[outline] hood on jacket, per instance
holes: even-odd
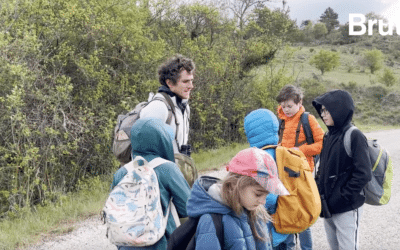
[[[219,184],[220,180],[216,178],[208,176],[202,176],[196,180],[194,184],[189,198],[187,202],[187,206],[188,216],[196,218],[202,216],[203,214],[214,213],[223,214],[227,214],[232,212],[231,208],[225,205],[221,201],[220,192],[216,192],[216,190],[220,190],[214,186]]]
[[[338,130],[343,128],[351,123],[353,115],[355,109],[354,102],[351,96],[347,91],[343,90],[333,90],[315,98],[312,103],[321,118],[321,108],[323,104],[331,115],[334,122],[334,126],[329,126],[328,129],[330,130],[335,129],[333,130]]]
[[[277,145],[279,140],[278,132],[279,128],[279,122],[277,118],[273,112],[267,109],[258,109],[249,113],[244,119],[244,128],[248,143],[250,144],[250,147],[254,147],[261,148],[268,145]],[[267,152],[275,159],[275,149],[268,149]]]
[[[132,152],[134,157],[138,155],[143,156],[148,162],[157,157],[169,160],[173,162],[175,161],[174,157],[173,144],[174,133],[171,127],[162,122],[160,119],[154,118],[141,118],[135,122],[131,129],[131,138]]]

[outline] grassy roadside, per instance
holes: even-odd
[[[101,177],[103,178],[98,177],[82,182],[78,192],[64,196],[56,204],[52,204],[45,207],[39,207],[32,209],[33,211],[26,212],[17,218],[0,222],[0,249],[23,249],[27,246],[39,242],[41,239],[71,232],[75,229],[74,223],[94,215],[98,215],[108,194],[112,176]],[[221,148],[195,153],[192,155],[200,173],[218,169],[228,162],[238,151],[248,147],[247,143],[241,144],[234,144]],[[354,122],[362,131],[367,132],[392,129],[398,129],[398,126],[366,125],[361,124]],[[326,129],[325,125],[321,124],[324,130]]]

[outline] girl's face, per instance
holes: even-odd
[[[244,188],[244,190],[240,192],[240,204],[245,208],[250,211],[252,211],[256,209],[259,205],[264,205],[266,201],[266,197],[268,193],[262,186],[258,185],[252,185]]]
[[[297,105],[293,100],[289,100],[287,101],[281,102],[280,104],[284,113],[287,117],[291,117],[295,115],[298,112],[302,105],[302,101],[300,101]]]

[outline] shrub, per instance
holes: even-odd
[[[340,65],[340,57],[338,52],[333,52],[325,50],[320,50],[320,52],[312,57],[310,61],[310,64],[315,66],[316,68],[320,70],[322,75],[326,72],[332,70],[336,67]]]
[[[378,70],[382,68],[383,64],[383,54],[380,50],[374,49],[364,53],[364,58],[366,65],[370,70],[373,75],[377,70]]]
[[[394,73],[391,69],[387,68],[385,68],[383,73],[379,79],[382,83],[389,87],[393,86],[396,82],[397,80]]]

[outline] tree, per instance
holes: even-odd
[[[256,7],[257,6],[263,6],[265,3],[271,1],[269,0],[227,0],[228,4],[228,8],[232,11],[234,16],[238,23],[239,29],[243,30],[247,20],[247,15],[251,12],[252,8]]]
[[[300,26],[301,29],[305,28],[307,26],[311,23],[312,23],[312,21],[308,19],[309,20],[306,20],[302,21],[301,25]]]
[[[310,64],[315,66],[317,69],[321,70],[322,75],[326,72],[330,71],[336,67],[340,65],[340,57],[338,52],[329,51],[325,50],[320,50],[320,52],[312,57],[310,61]]]
[[[370,69],[371,73],[372,74],[376,73],[374,72],[382,68],[383,64],[383,53],[379,50],[375,49],[373,50],[372,50],[365,52],[364,56],[364,60],[367,67]]]
[[[313,30],[314,35],[316,39],[319,39],[325,36],[328,32],[328,31],[325,24],[323,23],[318,23],[314,25]]]
[[[338,15],[332,8],[328,7],[325,11],[320,17],[320,22],[325,23],[327,29],[329,34],[333,29],[339,27]]]

